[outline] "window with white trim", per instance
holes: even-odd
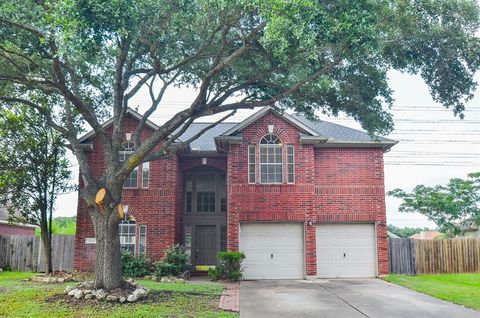
[[[273,134],[269,134],[260,139],[260,182],[266,184],[273,184],[282,183],[283,178],[282,177],[283,158],[282,149],[282,145],[281,141],[279,137]]]
[[[141,255],[145,254],[146,253],[146,249],[147,241],[146,243],[147,230],[147,226],[145,225],[140,225],[139,228],[139,241],[138,254]]]
[[[255,183],[256,181],[256,146],[254,145],[249,145],[248,148],[248,182],[251,183]]]
[[[122,162],[128,159],[134,152],[134,143],[131,141],[126,141],[122,143],[122,146],[123,150],[119,151],[119,160]]]
[[[287,168],[287,183],[294,183],[295,181],[295,175],[294,170],[295,172],[294,165],[294,145],[286,145]]]
[[[131,223],[125,222],[127,223],[123,223],[119,224],[119,230],[120,246],[122,251],[127,252],[134,254],[135,254],[135,250],[136,230],[136,225],[135,223]]]
[[[149,187],[150,171],[150,167],[149,162],[144,162],[142,165],[142,188],[147,188]]]
[[[124,141],[126,142],[122,143],[123,150],[119,151],[119,160],[122,162],[128,160],[128,159],[134,152],[134,143],[131,141]],[[123,186],[125,188],[137,188],[138,186],[138,165],[125,180]]]

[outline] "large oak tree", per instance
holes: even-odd
[[[0,5],[0,100],[4,108],[19,102],[44,113],[48,120],[70,143],[78,160],[84,185],[80,194],[86,202],[95,227],[97,245],[95,279],[98,287],[113,288],[122,285],[116,208],[121,200],[123,181],[140,162],[164,157],[172,152],[171,144],[196,118],[225,112],[224,120],[236,110],[271,105],[281,110],[291,108],[314,119],[316,110],[335,115],[342,111],[357,120],[371,133],[387,134],[394,126],[388,110],[392,103],[392,93],[387,82],[387,71],[391,69],[420,74],[429,86],[434,99],[462,118],[465,101],[471,98],[476,86],[472,76],[479,66],[479,39],[475,36],[479,21],[479,10],[475,0],[386,0],[382,1],[312,0],[120,0],[112,1],[90,0],[3,0]],[[161,106],[165,91],[173,86],[195,87],[196,95],[187,108],[179,111],[146,140],[139,140],[147,118]],[[147,88],[151,100],[134,135],[135,152],[126,162],[120,162],[118,154],[123,138],[122,124],[130,101],[143,88]],[[102,151],[107,164],[105,176],[93,176],[78,137],[86,125],[94,130],[103,145]],[[100,214],[94,203],[95,194],[102,187],[108,190],[105,214]],[[108,135],[100,123],[109,115],[113,116],[113,135]],[[40,97],[47,100],[53,112],[34,102]],[[153,149],[162,144],[160,152]]]

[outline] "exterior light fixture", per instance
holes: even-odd
[[[202,159],[202,164],[205,165],[207,164],[207,159],[208,158],[204,157]]]
[[[268,131],[271,135],[273,133],[274,129],[274,125],[273,124],[269,124],[268,127]]]
[[[307,225],[310,226],[314,225],[313,224],[313,220],[312,219],[308,219],[307,221]]]
[[[126,215],[127,213],[128,215],[129,206],[130,205],[123,205],[123,209]]]
[[[125,134],[126,136],[126,140],[128,141],[132,140],[131,139],[132,134],[131,133],[127,133]]]

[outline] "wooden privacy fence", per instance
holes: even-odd
[[[410,275],[425,274],[460,273],[480,272],[480,238],[461,238],[438,240],[418,240],[398,238],[389,238],[389,251],[390,273]]]
[[[0,268],[8,268],[13,271],[29,271],[44,272],[45,268],[44,249],[41,243],[40,237],[28,236],[0,236]],[[74,246],[75,235],[54,235],[52,238],[52,254],[53,270],[57,271],[61,270],[70,272],[73,268]]]

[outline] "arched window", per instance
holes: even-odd
[[[279,137],[273,134],[266,134],[260,141],[260,183],[282,183],[282,170],[283,164],[282,145],[281,141]]]
[[[123,150],[119,151],[119,160],[123,162],[124,161],[126,160],[133,154],[134,150],[134,143],[131,141],[126,141],[122,143],[122,146]]]
[[[119,225],[119,231],[120,247],[123,252],[127,252],[140,255],[146,253],[146,245],[147,225],[139,225],[138,228],[139,231],[138,236],[138,249],[136,248],[137,242],[137,226],[135,218],[131,215],[125,212],[124,216]]]
[[[128,159],[134,152],[134,143],[131,141],[126,141],[121,144],[123,145],[122,146],[123,150],[119,151],[119,160],[123,162],[123,161],[128,160]],[[134,169],[124,182],[123,188],[137,188],[138,186],[138,166],[134,168]]]

